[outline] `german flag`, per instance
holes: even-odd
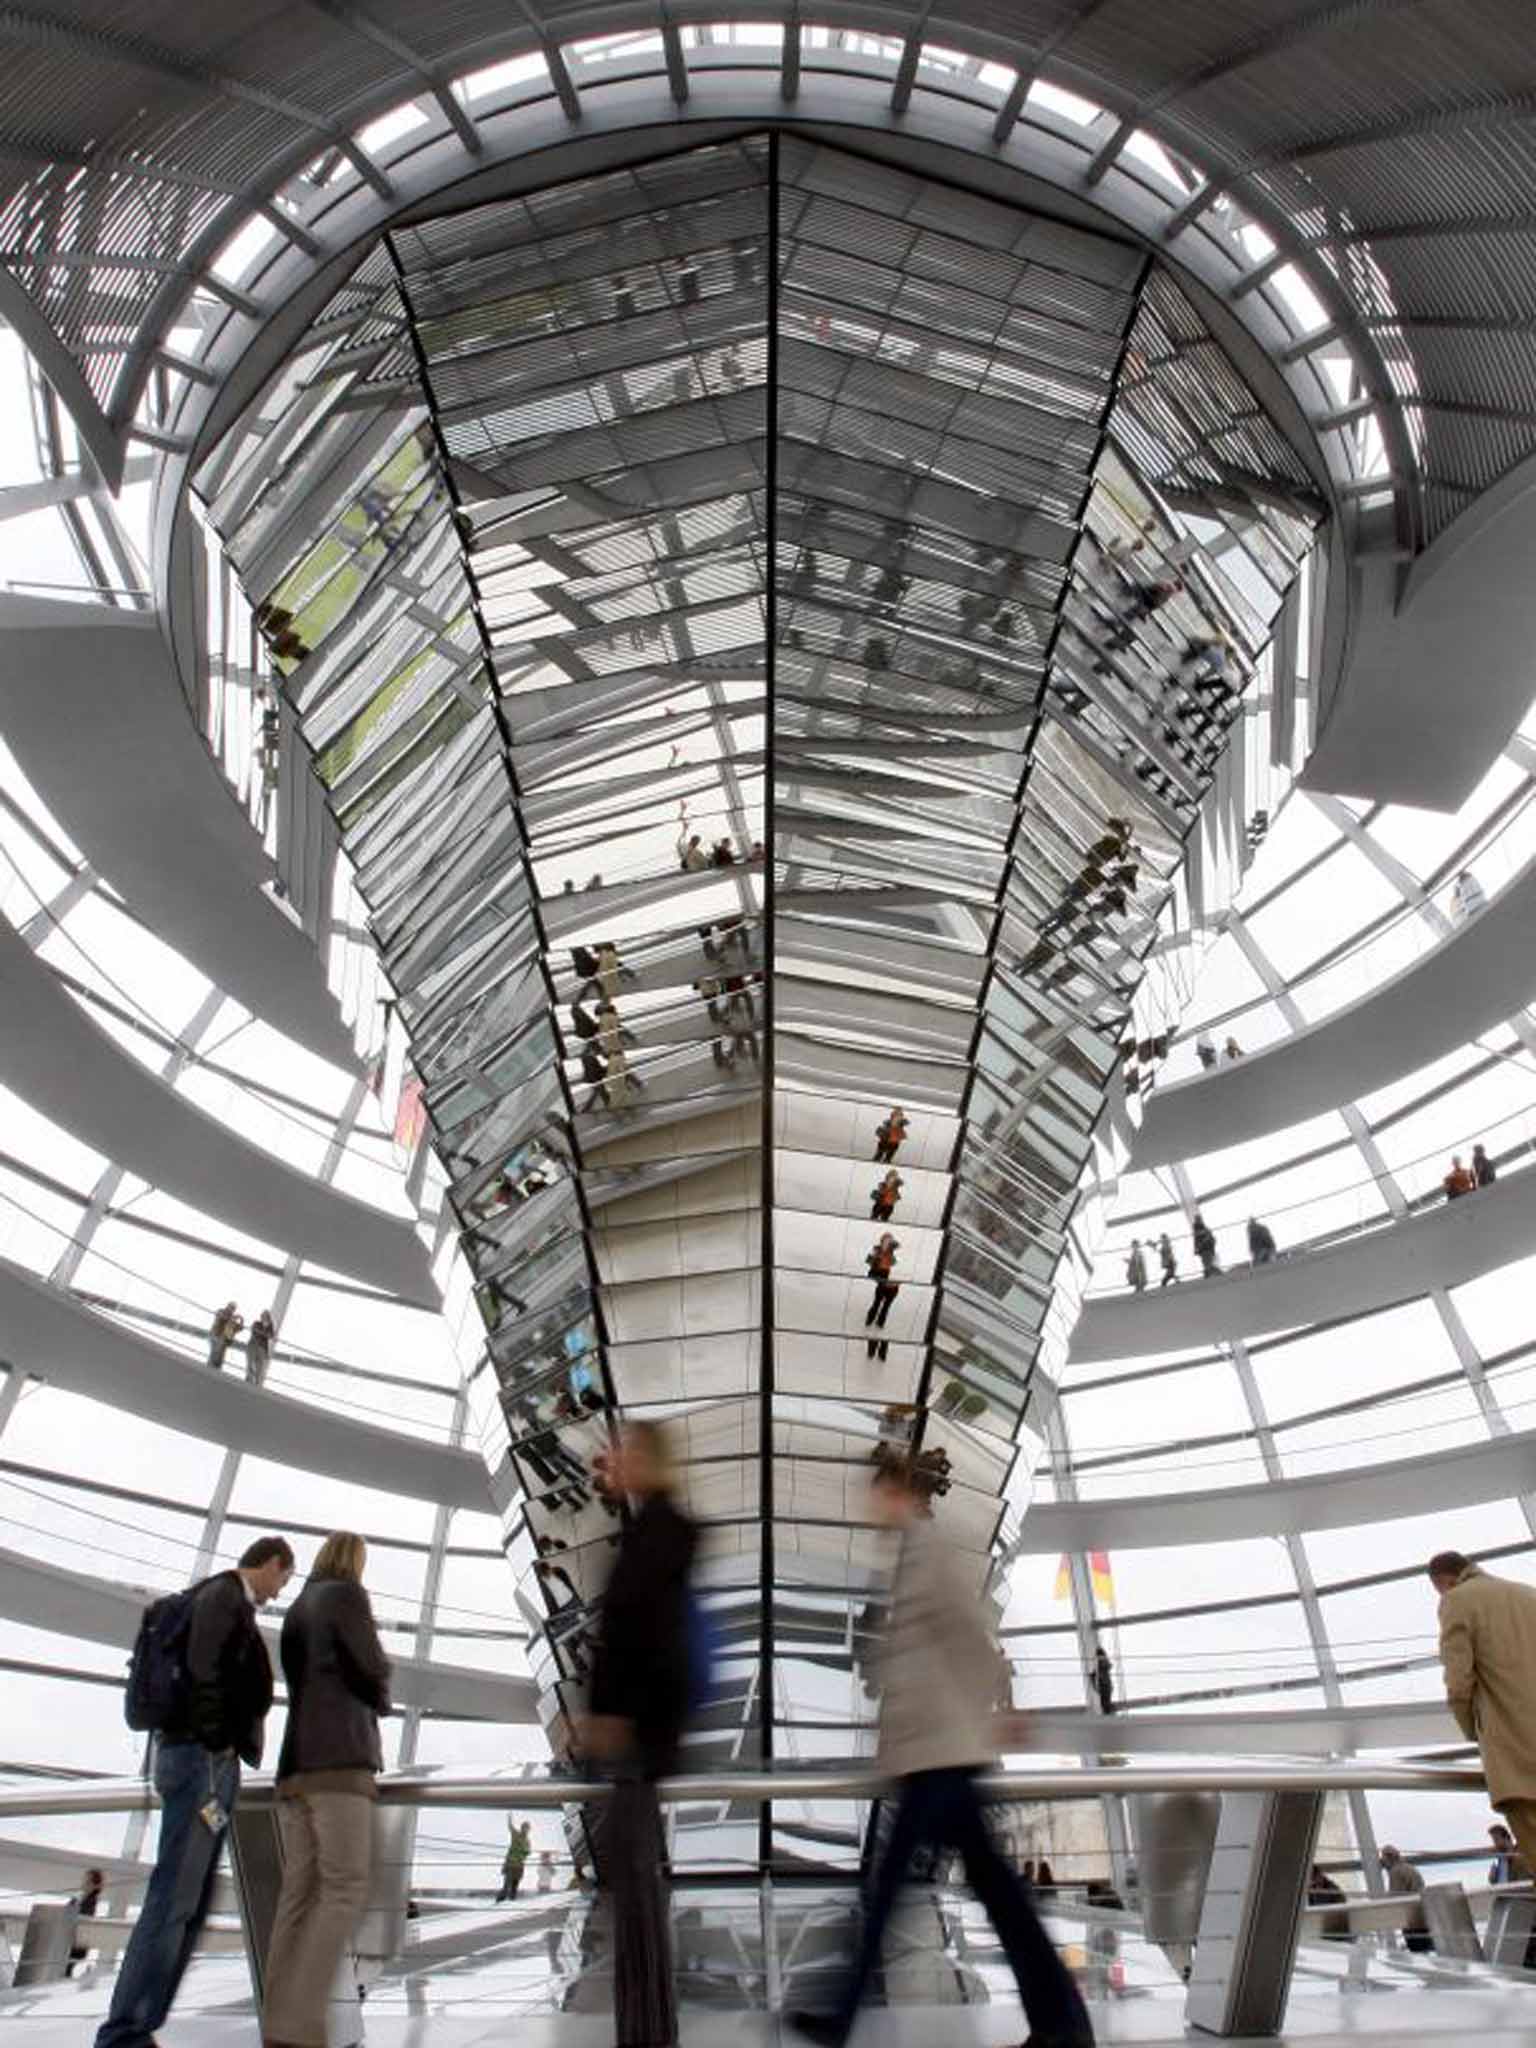
[[[1087,1554],[1092,1591],[1096,1604],[1113,1609],[1115,1605],[1115,1594],[1113,1574],[1108,1552],[1091,1551]],[[1059,1601],[1069,1597],[1071,1586],[1070,1562],[1067,1554],[1061,1554],[1052,1598]]]

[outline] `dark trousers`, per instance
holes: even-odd
[[[895,1818],[884,1857],[875,1870],[866,1901],[862,1944],[835,2017],[845,2035],[851,2030],[870,1978],[879,1965],[885,1929],[898,1891],[919,1848],[959,1851],[968,1881],[991,1920],[1012,1969],[1032,2035],[1050,2043],[1091,2045],[1094,2038],[1089,2016],[1071,1974],[1066,1970],[1034,1912],[1028,1889],[995,1848],[976,1789],[974,1769],[947,1769],[915,1773],[902,1780]]]
[[[870,1307],[865,1318],[866,1326],[873,1324],[880,1327],[885,1326],[891,1307],[899,1292],[899,1286],[877,1282]]]
[[[241,1767],[233,1754],[217,1759],[198,1743],[157,1744],[153,1779],[161,1801],[160,1832],[155,1864],[116,1979],[108,2016],[96,2032],[97,2048],[146,2048],[168,2015],[209,1910],[225,1830],[212,1831],[202,1818],[202,1809],[213,1799],[228,1813],[238,1794]]]
[[[677,2039],[678,2024],[673,1979],[669,1903],[662,1871],[663,1838],[656,1785],[650,1778],[625,1774],[617,1778],[601,1824],[598,1851],[599,1873],[608,1892],[613,1942],[615,2031],[617,2048],[669,2048]]]

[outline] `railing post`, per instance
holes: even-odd
[[[1286,2004],[1316,1838],[1324,1807],[1321,1791],[1226,1792],[1207,1883],[1185,2015],[1188,2024],[1220,2037],[1268,2038],[1278,2035]]]

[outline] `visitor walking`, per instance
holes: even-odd
[[[1459,1155],[1454,1155],[1449,1172],[1443,1177],[1442,1185],[1447,1201],[1455,1200],[1475,1190],[1478,1184],[1472,1173],[1464,1164]]]
[[[1452,911],[1455,922],[1462,924],[1470,922],[1486,908],[1487,899],[1481,885],[1469,869],[1458,872],[1452,895]]]
[[[866,1266],[874,1285],[874,1291],[864,1324],[884,1330],[891,1307],[900,1294],[900,1283],[891,1278],[899,1250],[899,1242],[891,1233],[884,1233],[866,1256]],[[888,1341],[871,1337],[867,1345],[867,1356],[888,1356]]]
[[[1134,1240],[1125,1267],[1127,1284],[1137,1295],[1146,1290],[1148,1282],[1148,1271],[1146,1259],[1140,1240]]]
[[[210,1326],[207,1364],[214,1370],[222,1370],[229,1347],[235,1340],[245,1324],[234,1301],[230,1301],[217,1311]]]
[[[1487,1830],[1494,1852],[1494,1859],[1489,1868],[1487,1882],[1491,1886],[1532,1881],[1532,1871],[1519,1851],[1508,1827],[1502,1824],[1494,1824]]]
[[[903,1108],[893,1107],[888,1115],[877,1128],[875,1157],[876,1163],[887,1164],[891,1163],[905,1138],[909,1127],[907,1116]]]
[[[920,1853],[959,1852],[968,1880],[992,1922],[1014,1975],[1036,2048],[1090,2048],[1095,2037],[1081,1996],[1035,1914],[1030,1893],[995,1845],[976,1779],[998,1754],[996,1711],[1008,1705],[1010,1674],[990,1635],[974,1581],[932,1519],[928,1476],[908,1458],[893,1456],[875,1470],[871,1491],[872,1518],[902,1538],[888,1625],[877,1668],[880,1687],[878,1770],[897,1784],[894,1821],[869,1883],[858,1955],[831,2013],[791,2013],[790,2025],[820,2048],[842,2048],[880,1959],[886,1926],[909,1868]]]
[[[1495,1163],[1488,1155],[1482,1142],[1476,1142],[1473,1147],[1471,1169],[1477,1189],[1493,1185],[1497,1178],[1497,1169]]]
[[[246,1375],[248,1382],[257,1385],[264,1383],[270,1367],[272,1347],[275,1336],[275,1325],[271,1310],[265,1308],[252,1323],[246,1343]]]
[[[1161,1275],[1160,1288],[1177,1283],[1179,1278],[1174,1248],[1169,1234],[1164,1231],[1159,1242],[1159,1254]]]
[[[1114,1675],[1110,1658],[1102,1643],[1096,1640],[1091,1681],[1098,1700],[1101,1712],[1108,1716],[1115,1711]]]
[[[1406,1859],[1395,1845],[1382,1845],[1379,1855],[1380,1866],[1385,1876],[1388,1895],[1421,1897],[1425,1888],[1425,1880],[1419,1869]],[[1433,1950],[1433,1939],[1424,1927],[1408,1926],[1403,1931],[1404,1946],[1412,1953],[1427,1953]]]
[[[98,1867],[86,1870],[81,1892],[72,1900],[79,1934],[78,1922],[82,1919],[94,1917],[98,1910],[104,1887],[104,1874]],[[73,1977],[77,1964],[85,1962],[89,1954],[89,1946],[76,1941],[71,1947],[65,1973],[66,1978]]]
[[[616,2048],[663,2048],[676,2041],[678,2028],[657,1781],[674,1770],[691,1694],[687,1587],[698,1531],[675,1503],[676,1481],[668,1437],[659,1423],[632,1420],[625,1425],[616,1448],[594,1462],[594,1481],[602,1495],[631,1504],[601,1608],[599,1641],[588,1692],[589,1712],[581,1733],[585,1754],[605,1767],[615,1782],[601,1825],[597,1864],[611,1901]]]
[[[1203,1277],[1208,1278],[1218,1276],[1221,1272],[1214,1233],[1197,1209],[1192,1220],[1192,1240],[1193,1248],[1201,1264]]]
[[[1273,1262],[1277,1254],[1276,1241],[1268,1226],[1256,1218],[1249,1217],[1247,1227],[1247,1236],[1251,1262],[1255,1267]]]
[[[509,1902],[515,1898],[519,1890],[531,1847],[531,1827],[527,1819],[518,1824],[508,1815],[508,1844],[503,1858],[500,1887],[495,1903]]]

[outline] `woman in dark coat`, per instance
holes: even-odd
[[[326,1538],[302,1593],[284,1620],[280,1653],[288,1692],[288,1720],[277,1769],[277,1817],[283,1852],[283,1877],[266,1964],[262,2020],[265,2048],[325,2048],[330,1991],[367,1897],[372,1853],[373,1804],[382,1757],[378,1719],[389,1710],[389,1663],[382,1650],[362,1576],[367,1558],[364,1540],[348,1531]]]
[[[597,1461],[596,1484],[608,1497],[628,1497],[631,1510],[601,1607],[599,1644],[591,1680],[583,1744],[587,1756],[606,1765],[616,1780],[601,1828],[600,1872],[610,1893],[614,1933],[614,1998],[617,2048],[671,2048],[677,2037],[667,1894],[661,1873],[663,1842],[656,1782],[675,1768],[691,1692],[687,1586],[698,1532],[674,1502],[674,1472],[665,1433],[657,1423],[626,1423],[616,1449]]]

